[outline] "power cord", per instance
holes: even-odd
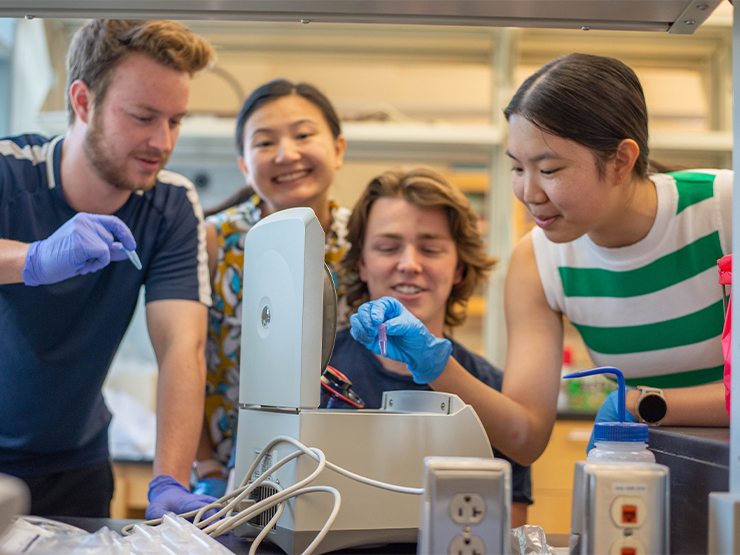
[[[264,447],[248,470],[239,487],[216,501],[199,509],[178,515],[184,518],[193,518],[193,524],[213,537],[217,537],[240,526],[267,510],[277,506],[276,512],[252,542],[249,553],[253,555],[259,545],[270,530],[274,527],[284,510],[287,500],[309,493],[331,493],[334,498],[334,506],[326,522],[315,538],[304,551],[302,555],[310,555],[328,533],[338,514],[341,504],[341,495],[335,488],[327,486],[309,486],[326,467],[350,479],[367,485],[399,493],[418,495],[423,494],[423,488],[415,488],[390,484],[359,475],[327,461],[324,454],[320,449],[307,447],[296,439],[288,436],[277,436]],[[305,454],[318,463],[316,469],[306,478],[287,488],[283,488],[279,484],[267,479],[273,473],[289,462]],[[291,453],[261,473],[259,477],[250,483],[250,479],[270,450],[279,443],[289,443],[296,447],[298,451]],[[237,509],[242,501],[259,486],[268,486],[276,490],[274,494],[242,510]],[[142,524],[132,524],[123,528],[121,533],[128,536],[134,527]],[[156,525],[162,523],[162,518],[143,522],[143,525]],[[215,509],[216,513],[204,519],[206,513]]]

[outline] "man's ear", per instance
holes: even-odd
[[[614,163],[615,175],[618,183],[623,181],[632,171],[640,155],[640,149],[636,142],[632,139],[624,139],[619,143],[613,162]]]
[[[69,94],[70,102],[77,118],[89,125],[94,109],[92,94],[87,84],[83,81],[78,79],[70,85]]]
[[[453,286],[458,284],[464,279],[465,275],[466,266],[464,262],[459,261],[456,268],[453,281]]]

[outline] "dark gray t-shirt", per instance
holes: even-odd
[[[143,269],[139,271],[127,260],[112,263],[99,271],[53,284],[31,287],[22,284],[0,285],[0,408],[0,472],[21,476],[54,473],[90,465],[108,458],[107,429],[111,417],[100,391],[113,358],[134,313],[141,285],[146,285],[146,302],[163,299],[188,299],[210,304],[210,290],[205,252],[205,235],[199,240],[198,229],[202,224],[202,214],[193,185],[183,177],[163,171],[155,187],[141,194],[133,194],[114,215],[126,223],[134,235]],[[50,139],[36,135],[27,135],[0,140],[0,238],[29,242],[45,239],[77,213],[66,202],[60,175],[62,138]]]

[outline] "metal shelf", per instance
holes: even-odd
[[[571,0],[567,1],[535,0],[502,1],[478,0],[377,0],[370,2],[339,0],[221,0],[217,2],[202,0],[4,0],[0,9],[0,16],[21,17],[126,17],[196,19],[219,19],[269,21],[374,23],[411,23],[415,24],[538,27],[579,29],[584,27],[594,29],[661,31],[680,34],[692,34],[705,20],[722,0],[703,0],[699,3],[692,0]]]
[[[690,133],[680,132],[676,133],[664,132],[655,132],[650,134],[649,141],[650,150],[693,151],[697,152],[704,151],[731,153],[733,146],[733,136],[732,131],[706,131],[704,132]]]
[[[503,146],[505,139],[505,131],[497,126],[487,125],[460,125],[441,123],[408,123],[342,122],[343,133],[348,143],[347,158],[351,160],[405,160],[413,157],[439,162],[469,162],[489,163],[493,148]],[[234,139],[235,119],[195,115],[185,118],[173,159],[186,160],[190,163],[205,163],[223,162],[233,165],[235,153]],[[731,152],[733,144],[732,131],[707,131],[697,133],[675,132],[655,132],[650,135],[650,147],[654,150]],[[39,127],[48,135],[65,133],[67,126],[67,116],[65,112],[46,112],[39,115]]]
[[[463,162],[484,164],[489,163],[493,147],[502,144],[503,134],[502,129],[491,126],[409,123],[375,123],[345,122],[341,125],[348,144],[346,159],[351,160],[406,161],[413,160],[435,162]],[[209,163],[222,160],[226,163],[233,164],[235,153],[234,136],[235,120],[231,118],[192,117],[184,121],[180,137],[172,161],[186,160],[191,164],[199,160]]]

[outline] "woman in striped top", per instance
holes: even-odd
[[[555,418],[563,335],[563,314],[577,327],[595,364],[616,366],[624,372],[628,385],[663,388],[667,409],[662,422],[667,425],[726,426],[729,422],[724,406],[723,361],[720,340],[724,317],[720,288],[717,283],[716,260],[731,251],[732,172],[701,169],[664,174],[649,173],[647,111],[640,82],[630,68],[613,58],[573,54],[546,64],[522,85],[505,111],[510,127],[508,154],[512,163],[514,193],[534,217],[537,227],[515,247],[505,284],[508,349],[503,393],[509,398],[508,425],[501,430],[509,439],[510,455],[529,463],[545,448]],[[625,403],[632,418],[640,391],[630,390]],[[597,419],[610,420],[606,403]]]
[[[667,408],[663,425],[727,426],[729,422],[724,403],[723,362],[720,341],[724,317],[715,261],[731,251],[732,172],[700,169],[666,174],[650,173],[648,159],[647,111],[641,86],[633,70],[615,59],[574,53],[545,65],[522,85],[505,111],[510,127],[507,153],[512,163],[514,193],[533,215],[537,226],[517,244],[510,261],[505,290],[508,348],[502,393],[478,387],[476,409],[492,440],[504,453],[521,464],[531,464],[545,449],[555,420],[563,342],[563,314],[578,328],[595,364],[620,367],[630,384],[663,388]],[[632,418],[639,391],[629,390],[626,404]],[[609,420],[609,414],[608,398],[597,419]],[[450,379],[445,370],[438,379]]]

